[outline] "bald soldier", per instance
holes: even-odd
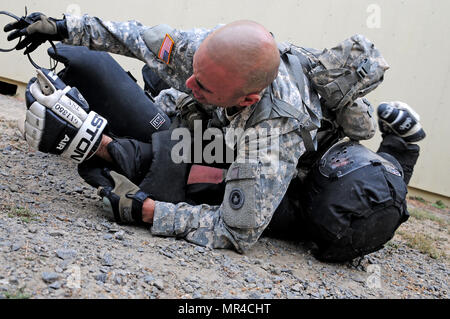
[[[175,182],[168,178],[155,182],[160,175],[155,171],[144,178],[148,183],[111,171],[108,179],[114,183],[108,187],[99,181],[100,193],[119,222],[145,222],[151,224],[151,233],[155,235],[183,237],[189,242],[214,248],[233,248],[243,253],[255,243],[269,224],[275,211],[283,198],[292,179],[297,176],[297,163],[315,136],[321,116],[317,93],[312,90],[300,67],[301,82],[294,77],[292,65],[280,57],[280,52],[272,35],[260,24],[249,21],[238,21],[209,30],[199,29],[184,31],[165,25],[146,27],[135,21],[121,22],[109,22],[86,15],[82,17],[67,15],[61,21],[36,13],[29,16],[34,23],[29,26],[17,23],[5,27],[5,31],[15,30],[9,35],[8,40],[26,36],[16,49],[25,49],[25,53],[31,52],[47,39],[60,40],[67,44],[134,57],[144,62],[171,87],[182,93],[172,98],[163,98],[173,93],[169,90],[157,98],[160,107],[169,113],[177,108],[183,113],[183,106],[195,104],[196,110],[203,114],[202,121],[209,127],[219,128],[225,136],[232,130],[242,130],[231,143],[227,139],[227,146],[233,149],[236,155],[227,166],[223,201],[217,205],[193,205],[183,201],[164,201],[162,196],[156,196],[158,189]],[[48,96],[37,82],[29,83],[27,104],[36,110],[33,116],[41,112],[47,114],[40,119],[40,128],[27,136],[27,140],[41,151],[43,143],[55,145],[55,153],[70,157],[82,166],[89,159],[101,158],[111,162],[120,161],[133,164],[138,151],[143,158],[145,154],[143,145],[102,134],[108,119],[92,111],[82,100],[77,100],[85,111],[66,133],[51,134],[55,125],[50,125],[56,101],[60,101],[70,89],[62,87],[59,79],[52,74],[41,74],[38,78],[54,89]],[[155,144],[162,145],[166,143],[155,140],[155,136],[163,136],[164,131],[152,134],[153,157],[157,159]],[[357,133],[366,136],[374,135],[373,126],[363,126]],[[372,122],[371,112],[364,108],[360,117],[370,117],[367,121]],[[123,161],[129,151],[133,154],[130,161]],[[260,136],[271,143],[261,143]],[[152,158],[150,172],[156,163]],[[167,161],[167,167],[178,167]]]

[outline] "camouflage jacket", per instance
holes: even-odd
[[[305,151],[304,143],[299,133],[300,123],[295,118],[283,117],[272,117],[254,125],[249,129],[259,132],[269,133],[269,138],[278,143],[268,143],[266,147],[258,147],[250,162],[245,156],[254,141],[254,138],[239,138],[246,134],[241,134],[234,146],[237,150],[238,156],[229,168],[226,179],[226,189],[223,204],[216,206],[202,205],[194,206],[184,203],[175,204],[156,201],[153,224],[151,230],[154,235],[182,237],[196,244],[213,248],[234,248],[240,252],[244,252],[254,244],[267,226],[293,178],[297,175],[297,162]],[[187,31],[179,30],[163,25],[147,27],[135,21],[121,22],[107,22],[95,17],[86,16],[78,17],[67,15],[66,19],[69,33],[69,37],[65,42],[72,45],[82,45],[94,50],[106,51],[136,58],[143,61],[151,68],[169,85],[182,92],[191,93],[184,83],[193,73],[193,55],[205,37],[214,30],[195,29]],[[307,115],[302,100],[308,100],[308,96],[301,96],[299,89],[291,78],[285,64],[281,63],[278,76],[268,89],[273,96],[295,107],[299,113]],[[259,103],[228,117],[221,107],[207,106],[205,108],[213,109],[219,117],[227,117],[229,125],[227,129],[245,128],[250,116],[258,108]],[[174,42],[168,65],[158,55],[158,50],[167,32]],[[306,94],[315,94],[309,87],[305,87]]]

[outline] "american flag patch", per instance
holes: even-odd
[[[159,51],[158,57],[162,60],[167,64],[169,64],[170,60],[170,57],[171,53],[174,43],[173,39],[171,38],[169,34],[166,34],[166,35]]]

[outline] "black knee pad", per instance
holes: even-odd
[[[314,254],[321,261],[340,262],[348,261],[381,249],[385,243],[393,237],[396,230],[402,222],[406,221],[409,215],[406,208],[406,196],[407,190],[401,172],[391,163],[361,145],[354,142],[348,142],[331,148],[333,152],[327,152],[318,164],[314,166],[307,180],[308,190],[304,200],[304,218],[307,222],[310,235],[320,248]]]
[[[58,44],[56,52],[51,47],[47,53],[56,60],[64,63],[65,67],[58,75],[66,84],[77,88],[88,102],[91,110],[97,112],[108,120],[107,133],[120,137],[129,137],[145,142],[149,142],[154,132],[165,130],[170,127],[170,120],[167,116],[146,94],[122,67],[106,52],[91,51],[85,47],[81,47]]]

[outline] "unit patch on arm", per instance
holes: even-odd
[[[159,58],[165,62],[167,64],[169,64],[172,50],[174,43],[173,39],[171,38],[169,34],[166,34],[161,46],[158,54],[158,58]]]

